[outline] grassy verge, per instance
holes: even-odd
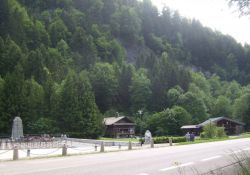
[[[180,142],[179,145],[195,144],[202,143],[211,142],[222,141],[227,140],[231,140],[231,139],[227,137],[225,138],[220,138],[206,139],[201,139],[199,138],[194,140],[196,141],[190,142]]]
[[[250,138],[250,132],[245,132],[247,133],[243,133],[239,136],[237,137],[240,138]]]
[[[181,145],[194,144],[202,143],[211,142],[222,141],[227,140],[231,140],[243,138],[250,138],[250,133],[242,133],[241,135],[237,136],[233,136],[221,138],[214,138],[210,139],[198,138],[194,140],[196,141],[192,142],[182,142],[178,143]]]

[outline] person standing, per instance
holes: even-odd
[[[195,136],[193,132],[190,134],[190,141],[192,141],[193,143]]]
[[[190,140],[190,135],[188,131],[185,136],[186,137],[186,141],[189,142]]]

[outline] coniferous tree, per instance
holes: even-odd
[[[90,83],[86,75],[86,73],[82,73],[78,76],[74,71],[70,71],[62,85],[62,89],[60,97],[59,108],[59,116],[58,120],[60,125],[60,129],[65,132],[73,136],[95,137],[99,136],[101,132],[101,122],[102,122],[97,106],[96,106],[93,93],[92,94]]]
[[[104,112],[111,108],[115,101],[116,101],[118,84],[118,80],[116,74],[115,76],[115,71],[112,65],[107,63],[97,63],[90,72],[90,77],[94,92],[97,105],[101,112]]]
[[[10,132],[11,124],[14,117],[18,115],[23,119],[24,123],[26,123],[28,119],[23,114],[26,110],[27,107],[25,103],[25,93],[24,84],[25,86],[24,74],[22,66],[19,63],[15,68],[13,72],[14,73],[8,73],[5,78],[5,83],[3,93],[4,91],[4,98],[3,96],[4,102],[4,113],[6,125],[4,126],[5,131]]]

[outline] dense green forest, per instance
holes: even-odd
[[[1,0],[0,5],[0,134],[10,134],[13,117],[19,114],[23,121],[25,133],[66,133],[74,137],[94,138],[103,135],[102,117],[113,116],[118,112],[131,117],[140,125],[139,109],[143,109],[143,129],[150,129],[154,135],[181,135],[180,128],[183,124],[196,124],[210,117],[227,116],[245,122],[247,131],[250,129],[250,78],[250,46],[237,43],[233,38],[202,26],[199,21],[187,19],[166,7],[161,12],[148,0],[139,1],[131,0]]]

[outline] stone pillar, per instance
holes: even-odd
[[[100,152],[104,152],[104,142],[101,142]]]
[[[17,116],[17,117],[14,118],[12,128],[12,136],[11,134],[12,139],[17,140],[18,140],[23,137],[23,127],[21,118]]]
[[[18,148],[17,146],[14,146],[13,153],[13,160],[18,160],[19,159]]]
[[[170,136],[169,141],[169,145],[172,146],[172,138]]]
[[[151,142],[151,148],[154,148],[154,141],[152,137]]]
[[[67,147],[65,143],[62,148],[62,156],[67,156]]]
[[[132,145],[131,141],[129,141],[128,146],[128,150],[132,150]]]

